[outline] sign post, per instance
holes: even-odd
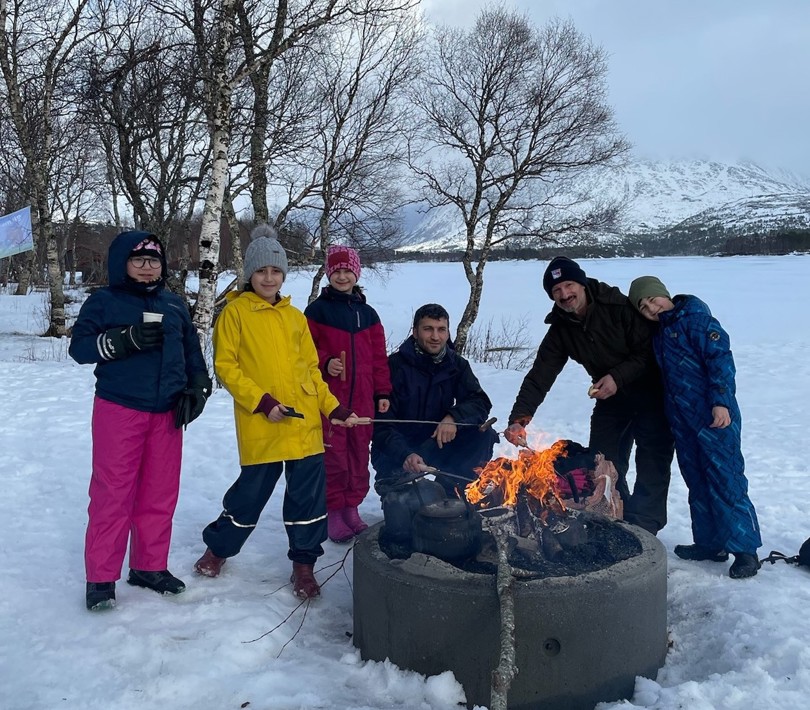
[[[0,259],[34,249],[33,236],[31,224],[31,208],[29,206],[5,216],[0,216]]]

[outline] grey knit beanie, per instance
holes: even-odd
[[[271,265],[281,270],[286,280],[288,269],[287,256],[282,246],[277,240],[277,232],[273,227],[267,224],[259,224],[251,232],[251,242],[245,251],[243,273],[245,283],[249,283],[252,276],[257,270]]]
[[[670,298],[670,294],[665,286],[657,277],[651,276],[644,276],[637,278],[631,283],[628,296],[633,306],[638,310],[641,300],[648,298],[661,297]]]

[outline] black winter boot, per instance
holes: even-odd
[[[184,583],[180,580],[172,575],[168,570],[158,571],[143,571],[131,569],[127,580],[128,584],[153,590],[161,594],[170,594],[174,595],[182,593],[186,588]]]
[[[89,611],[99,611],[111,609],[115,606],[115,582],[93,583],[88,582],[86,585],[86,606]]]
[[[734,579],[748,578],[756,575],[761,565],[756,555],[751,553],[734,553],[735,560],[729,570],[729,576]]]
[[[676,545],[673,552],[681,559],[693,561],[706,561],[723,562],[727,561],[729,556],[727,552],[723,550],[712,550],[697,544],[690,545]]]

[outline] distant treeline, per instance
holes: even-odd
[[[810,230],[792,229],[740,235],[721,228],[700,228],[688,230],[673,229],[663,233],[630,235],[610,244],[578,244],[572,245],[556,244],[540,247],[504,247],[490,253],[488,259],[492,261],[507,260],[546,260],[562,253],[573,258],[602,258],[619,257],[775,255],[810,252]],[[454,251],[434,252],[396,252],[393,260],[404,261],[453,262],[461,260],[461,252]]]

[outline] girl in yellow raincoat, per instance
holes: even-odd
[[[272,228],[262,224],[253,231],[244,262],[245,289],[231,294],[214,327],[214,362],[217,378],[232,396],[241,468],[240,476],[224,495],[222,514],[202,531],[207,550],[194,566],[197,573],[216,578],[227,558],[236,555],[252,532],[283,471],[286,477],[283,518],[289,541],[288,557],[293,562],[293,593],[302,598],[316,597],[321,591],[312,571],[327,536],[324,454],[321,413],[337,425],[353,427],[358,419],[331,394],[320,373],[317,353],[304,314],[278,293],[288,272],[287,257]]]

